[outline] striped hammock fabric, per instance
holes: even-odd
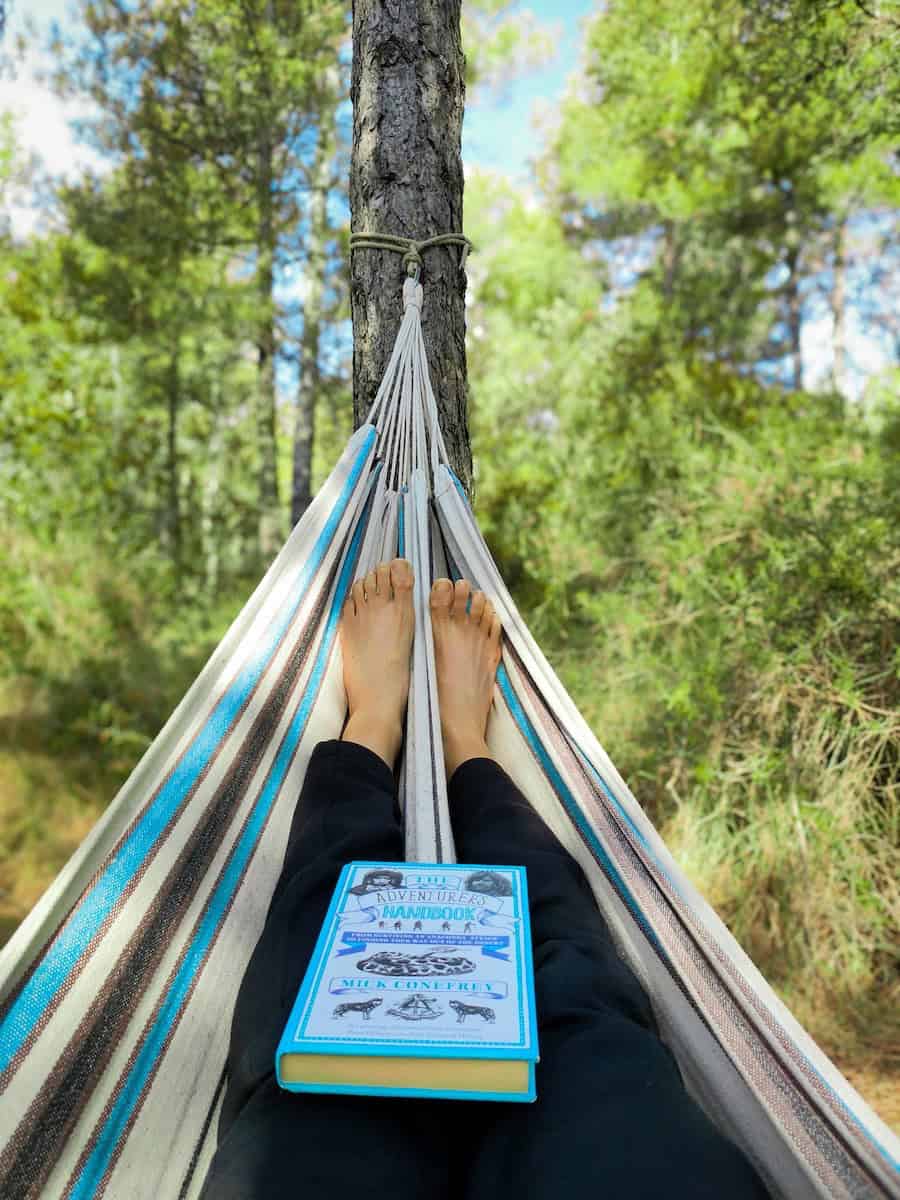
[[[340,736],[346,705],[337,632],[342,603],[353,581],[398,552],[411,560],[415,574],[416,630],[401,793],[409,860],[454,861],[443,765],[427,591],[438,575],[465,576],[492,599],[503,624],[503,652],[488,734],[490,749],[584,870],[622,953],[644,983],[691,1094],[755,1163],[774,1196],[789,1200],[900,1197],[899,1143],[790,1015],[719,920],[684,877],[537,646],[513,603],[448,462],[429,379],[420,321],[422,287],[410,278],[404,286],[404,322],[368,422],[352,436],[338,464],[207,665],[91,834],[0,956],[0,1197],[186,1200],[199,1194],[215,1145],[232,1011],[241,977],[264,922],[308,759],[317,741]]]

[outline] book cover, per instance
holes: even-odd
[[[276,1077],[287,1090],[418,1097],[534,1101],[534,1067],[538,1053],[526,872],[523,867],[474,864],[351,862],[343,868],[315,949],[276,1053]]]

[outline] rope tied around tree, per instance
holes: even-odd
[[[464,269],[468,253],[474,248],[472,242],[462,234],[443,234],[420,240],[395,235],[372,233],[351,233],[350,238],[350,250],[368,248],[403,253],[403,261],[407,274],[417,280],[422,263],[422,254],[425,250],[444,245],[460,245],[461,249],[459,265],[460,270]]]

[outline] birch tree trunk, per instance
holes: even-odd
[[[353,139],[350,178],[351,230],[356,233],[384,233],[421,239],[443,233],[462,232],[462,195],[461,129],[464,106],[464,61],[460,39],[460,0],[353,0]],[[467,378],[465,348],[465,277],[459,266],[459,248],[451,246],[426,251],[420,279],[424,286],[423,333],[443,432],[453,470],[471,494],[472,467],[467,421]],[[401,254],[365,248],[352,253],[350,293],[354,340],[353,388],[355,429],[364,422],[377,390],[402,316],[401,290],[405,275]]]

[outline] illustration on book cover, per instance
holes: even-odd
[[[448,867],[413,864],[404,869],[355,866],[295,1036],[316,1040],[415,1041],[424,1039],[463,1044],[475,1042],[512,1048],[526,1043],[526,1000],[522,984],[521,893],[515,873],[501,869]]]

